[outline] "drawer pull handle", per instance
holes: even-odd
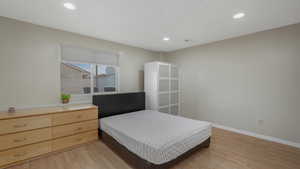
[[[26,155],[28,153],[24,152],[22,153],[15,154],[12,156],[17,157],[21,157]]]
[[[27,126],[27,124],[18,124],[20,125],[17,124],[12,127],[17,128],[22,128]]]
[[[24,139],[15,139],[14,141],[15,143],[22,142],[27,140],[27,138],[22,138]]]
[[[77,117],[78,119],[82,118],[82,115],[78,115]]]

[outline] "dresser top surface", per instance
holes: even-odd
[[[37,108],[27,109],[22,109],[18,110],[17,108],[16,112],[12,113],[6,112],[0,112],[0,120],[4,120],[7,119],[25,117],[32,116],[36,116],[49,114],[65,112],[82,110],[89,109],[97,109],[97,106],[90,104],[77,104],[75,105],[69,105],[50,107]]]

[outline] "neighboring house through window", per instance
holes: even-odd
[[[115,57],[113,56],[107,56],[102,53],[98,52],[92,51],[88,49],[69,47],[63,47],[61,67],[61,92],[67,94],[76,95],[93,94],[109,92],[117,92],[119,87],[118,88],[119,68],[117,65],[116,59],[107,57]],[[114,63],[111,65],[104,63]],[[85,53],[87,57],[83,57]],[[84,61],[86,58],[86,62]]]
[[[117,73],[116,68],[112,66],[102,65],[94,65],[96,66],[95,69],[94,83],[94,87],[97,91],[98,92],[115,92],[117,88],[116,77],[117,79]]]

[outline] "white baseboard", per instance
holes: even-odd
[[[298,148],[300,148],[300,143],[293,142],[289,141],[274,137],[264,135],[244,130],[237,129],[230,127],[225,126],[217,124],[213,124],[212,123],[213,127],[222,129],[230,131],[241,134],[255,137],[261,139],[269,141],[274,142],[291,146]]]

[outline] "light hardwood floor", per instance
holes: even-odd
[[[219,129],[214,128],[211,145],[208,149],[201,150],[195,153],[187,159],[172,168],[173,169],[300,169],[300,149],[295,148],[254,138],[252,137],[242,135]],[[100,141],[98,141],[64,152],[55,154],[16,166],[8,168],[11,169],[132,169],[128,165]]]

